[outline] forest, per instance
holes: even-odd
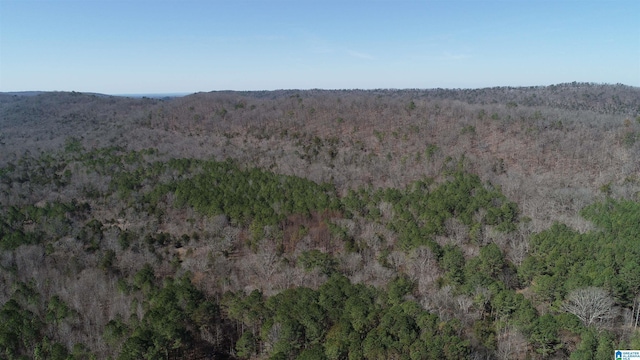
[[[614,349],[640,349],[640,116],[640,89],[619,84],[568,83],[549,86],[470,89],[217,91],[172,98],[133,98],[71,92],[0,93],[0,359],[612,359]]]

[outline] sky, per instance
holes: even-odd
[[[636,0],[450,0],[430,1],[408,0],[201,0],[0,0],[0,91],[71,91],[123,94],[187,93],[220,90],[427,88],[469,88],[548,85],[575,81],[640,86],[640,1]]]

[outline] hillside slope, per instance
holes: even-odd
[[[640,147],[640,88],[576,83],[543,87],[464,90],[328,90],[200,93],[173,99],[124,98],[80,93],[0,94],[0,317],[0,341],[3,357],[91,358],[196,358],[206,353],[243,358],[395,358],[528,358],[609,356],[609,349],[639,346],[637,327],[640,268],[634,263],[639,183],[637,157]],[[577,303],[586,297],[609,305],[598,315],[580,313]]]

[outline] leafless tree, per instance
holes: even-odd
[[[599,327],[606,326],[617,316],[618,312],[613,299],[606,290],[596,287],[589,287],[575,290],[569,293],[563,305],[564,310],[577,316],[583,322],[585,326],[589,326],[593,325]]]
[[[418,290],[419,294],[425,294],[429,291],[430,287],[439,275],[440,270],[438,269],[436,258],[428,247],[424,246],[420,246],[412,251],[409,255],[408,259],[406,272],[412,280],[417,282]]]
[[[448,237],[452,240],[454,244],[459,246],[464,244],[464,243],[468,242],[469,238],[469,231],[468,226],[461,223],[458,219],[454,218],[450,218],[445,221],[445,226]]]
[[[640,318],[640,295],[637,295],[634,299],[634,304],[633,309],[631,315],[631,322],[634,329],[638,329],[637,328]]]
[[[522,359],[527,347],[527,341],[524,335],[516,328],[511,326],[506,326],[499,330],[497,338],[497,344],[496,357],[501,360]]]
[[[468,312],[470,308],[473,304],[473,300],[469,297],[465,295],[460,295],[456,297],[456,301],[458,305],[458,306],[465,314],[468,313]]]
[[[363,266],[363,257],[360,253],[352,252],[350,253],[346,253],[341,256],[339,261],[340,267],[341,272],[345,274],[346,276],[350,276],[354,275],[357,271],[361,270]]]
[[[407,257],[405,253],[400,251],[392,251],[387,257],[387,261],[390,266],[397,272],[403,272],[404,269],[406,265],[405,265],[407,261]]]
[[[443,287],[435,292],[424,297],[422,301],[422,304],[425,309],[435,312],[440,318],[446,321],[450,319],[457,305],[456,300],[453,294],[453,290],[451,286],[448,285]]]
[[[265,241],[260,246],[258,252],[252,258],[254,259],[252,268],[256,275],[260,279],[260,283],[265,287],[274,285],[271,282],[274,275],[279,270],[280,266],[279,259],[274,245],[269,242]]]

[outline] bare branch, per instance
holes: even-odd
[[[575,315],[587,326],[594,325],[600,327],[607,324],[617,316],[618,310],[615,306],[615,302],[608,293],[604,289],[596,287],[586,287],[588,288],[578,289],[570,292],[563,306],[564,310]]]

